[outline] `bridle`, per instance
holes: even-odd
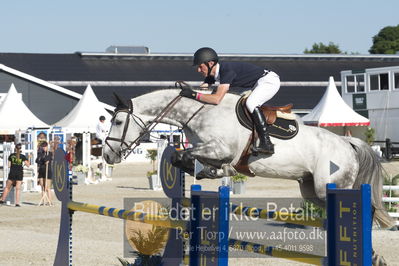
[[[130,147],[135,144],[134,143],[126,141],[126,136],[131,118],[138,125],[142,128],[145,128],[139,124],[133,115],[132,111],[128,109],[120,109],[115,112],[113,117],[110,121],[114,122],[116,118],[119,113],[126,113],[126,118],[124,127],[122,135],[120,138],[118,138],[107,136],[105,140],[105,145],[107,145],[111,151],[117,155],[122,157],[129,147]],[[116,142],[120,142],[120,147],[119,145],[120,151],[119,152],[115,151],[113,147],[110,145],[110,141]]]
[[[115,112],[111,121],[114,121],[117,115],[122,112],[126,112],[127,113],[124,127],[121,138],[116,138],[108,136],[105,140],[105,145],[108,146],[113,153],[122,158],[126,159],[135,148],[140,145],[140,140],[156,126],[173,107],[183,96],[177,95],[160,113],[156,118],[146,125],[144,121],[139,117],[133,113],[133,107],[130,101],[128,108],[120,109]],[[134,121],[142,130],[138,137],[132,141],[127,141],[126,136],[128,131],[130,120]],[[116,142],[120,142],[120,151],[118,152],[114,150],[110,144],[110,141]]]

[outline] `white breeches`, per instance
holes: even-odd
[[[265,76],[259,79],[255,85],[252,92],[246,101],[246,105],[249,111],[252,113],[256,107],[260,106],[272,98],[278,91],[280,87],[280,81],[279,76],[275,73],[271,71]]]

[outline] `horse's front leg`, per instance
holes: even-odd
[[[204,165],[204,169],[196,175],[197,179],[208,178],[220,178],[224,176],[224,171],[221,169],[223,164],[231,163],[232,156],[224,144],[219,141],[214,139],[208,142],[197,144],[194,148],[182,151],[176,151],[172,158],[172,164],[175,166],[180,168],[191,175],[194,175],[194,171],[195,159],[196,159]]]
[[[193,149],[187,149],[189,150],[181,151],[176,151],[172,156],[172,165],[179,168],[185,172],[193,176],[194,176],[195,160],[194,156],[192,154]],[[199,179],[207,178],[211,178],[213,179],[221,177],[222,176],[218,176],[218,169],[212,166],[205,164],[203,164],[204,168],[200,172],[196,174],[196,178]]]
[[[175,151],[172,155],[171,161],[173,166],[180,168],[180,169],[189,174],[193,176],[194,172],[195,159],[192,154],[192,149],[188,149],[186,150],[181,150]]]

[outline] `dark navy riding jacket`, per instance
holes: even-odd
[[[251,88],[255,85],[259,78],[261,78],[265,73],[265,69],[253,64],[248,63],[244,62],[220,62],[219,75],[220,84],[230,84],[230,87],[234,87]],[[208,77],[203,82],[211,84],[215,83],[214,77]]]

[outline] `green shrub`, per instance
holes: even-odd
[[[375,129],[370,127],[368,127],[368,128],[364,134],[366,138],[366,142],[370,145],[372,145],[375,139]]]
[[[242,174],[239,173],[231,177],[231,181],[235,183],[243,182],[247,181],[248,177]]]
[[[155,174],[157,174],[157,170],[155,168],[155,162],[157,158],[157,149],[147,149],[147,151],[146,158],[150,159],[152,164],[152,171],[148,171],[147,173],[147,177],[149,177]]]

